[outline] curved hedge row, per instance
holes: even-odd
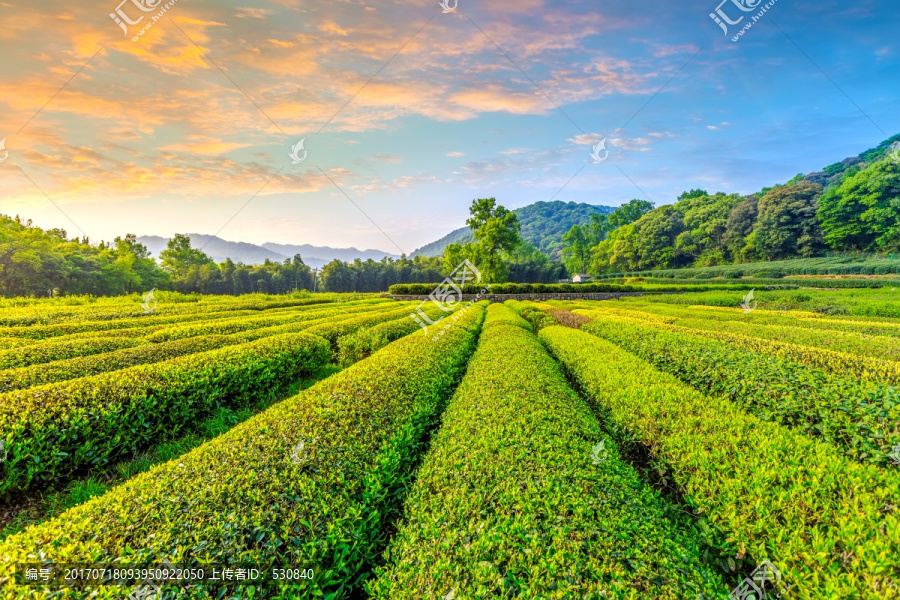
[[[368,592],[377,599],[466,598],[696,598],[701,591],[707,598],[721,597],[724,584],[702,560],[702,545],[668,518],[674,513],[620,456],[618,450],[529,329],[509,308],[494,304],[487,313],[494,326],[485,329],[462,383],[450,402],[405,505],[405,515]]]
[[[747,414],[727,399],[706,395],[661,372],[612,343],[584,332],[558,327],[542,329],[540,337],[561,361],[624,439],[632,437],[649,447],[650,452],[671,472],[670,477],[680,486],[684,499],[734,540],[742,553],[746,552],[755,564],[767,558],[778,567],[799,598],[843,598],[896,599],[900,565],[896,558],[900,540],[900,513],[890,508],[900,496],[900,479],[872,465],[858,464],[843,456],[832,447],[781,426]]]
[[[147,344],[104,353],[38,364],[20,368],[0,371],[0,393],[19,389],[96,375],[140,365],[155,363],[178,357],[207,351],[234,344],[240,343],[240,340],[224,336],[202,336],[158,344]]]
[[[530,332],[533,332],[533,328],[530,322],[523,318],[518,313],[508,306],[501,304],[493,304],[489,309],[483,325],[484,329],[497,325],[510,324],[518,326]]]
[[[369,328],[365,328],[341,335],[337,340],[336,360],[343,366],[348,366],[365,358],[390,343],[407,335],[415,334],[423,329],[411,318],[400,318],[379,324]],[[423,310],[426,316],[434,321],[450,314],[435,306]]]
[[[77,469],[105,463],[116,458],[129,455],[152,443],[157,436],[173,436],[191,420],[220,405],[238,405],[252,399],[266,398],[295,379],[328,363],[331,357],[325,340],[314,336],[298,333],[274,337],[243,345],[232,346],[105,374],[0,394],[0,430],[3,434],[8,457],[0,466],[0,493],[10,490],[25,490],[35,482],[65,479]]]
[[[361,307],[356,303],[293,310],[285,313],[281,311],[261,316],[219,319],[198,323],[192,323],[171,327],[154,332],[145,337],[151,344],[204,335],[228,335],[241,332],[309,321],[327,316],[343,314],[351,311],[370,310],[378,310],[378,303],[391,303],[391,300],[385,299],[377,302],[365,301]],[[366,305],[373,304],[371,308]]]
[[[329,319],[322,323],[312,326],[305,330],[309,333],[323,337],[331,343],[333,349],[336,353],[338,349],[337,341],[340,337],[361,329],[389,321],[403,319],[408,319],[414,302],[393,310],[380,312],[373,314],[365,314],[357,316],[352,316],[339,320]]]
[[[46,325],[68,321],[94,321],[138,319],[142,321],[148,318],[144,313],[140,296],[92,299],[90,304],[77,306],[65,305],[54,306],[54,302],[46,300],[37,306],[11,309],[5,308],[0,316],[0,327]],[[161,292],[152,318],[164,318],[186,314],[203,314],[234,311],[243,311],[249,314],[265,310],[287,307],[296,307],[333,302],[340,298],[338,294],[319,294],[311,298],[295,298],[280,296],[245,295],[241,299],[225,296],[197,296],[195,301],[184,301],[191,298],[183,295],[177,302],[166,301],[167,292]],[[56,302],[65,301],[65,297]]]
[[[66,339],[42,341],[11,349],[0,351],[0,369],[11,369],[73,358],[106,353],[122,349],[145,345],[147,342],[139,338],[132,338],[104,335],[100,336],[71,340]]]
[[[741,346],[709,338],[710,332],[683,332],[665,325],[643,325],[634,321],[599,315],[583,329],[617,344],[657,367],[706,393],[725,396],[763,419],[798,428],[813,437],[824,439],[858,460],[879,464],[889,464],[891,447],[900,442],[900,391],[893,386],[867,381],[860,382],[790,360],[791,354],[774,343],[745,338]]]
[[[820,368],[829,368],[820,359],[834,353],[848,353],[874,359],[864,370],[896,383],[900,383],[897,373],[890,374],[888,370],[892,371],[898,367],[895,363],[891,370],[881,363],[900,360],[900,338],[887,336],[864,336],[854,332],[845,332],[833,330],[824,335],[821,329],[815,329],[781,325],[759,325],[749,322],[711,320],[700,317],[692,318],[671,319],[680,327],[716,334],[737,334],[748,337],[816,348],[822,350],[809,352],[808,360],[812,360],[817,365],[821,363]]]
[[[204,312],[183,314],[172,316],[160,316],[148,315],[131,319],[92,321],[68,322],[44,325],[24,326],[11,327],[7,329],[0,329],[3,335],[12,337],[36,340],[41,340],[78,334],[95,335],[144,335],[143,330],[151,331],[164,328],[174,323],[193,322],[223,318],[223,313],[208,313]],[[258,314],[254,311],[237,311],[226,313],[228,317],[233,318]]]
[[[190,588],[191,597],[233,597],[346,598],[359,584],[371,562],[376,560],[388,536],[385,528],[400,507],[400,496],[423,445],[423,434],[434,422],[459,379],[472,352],[484,308],[480,306],[463,316],[467,326],[451,328],[438,344],[423,336],[405,337],[363,361],[278,404],[180,458],[138,476],[102,496],[0,542],[0,583],[6,596],[24,592],[10,578],[14,565],[42,552],[47,561],[132,564],[169,562],[184,566],[235,563],[314,569],[315,577],[302,585],[273,590],[252,590],[250,585],[231,585],[229,590],[200,585]],[[123,597],[127,591],[105,586],[95,588],[97,598]],[[50,597],[51,590],[31,587],[33,597]]]

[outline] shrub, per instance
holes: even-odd
[[[542,329],[540,337],[582,387],[619,438],[646,446],[662,472],[678,486],[684,499],[737,546],[739,559],[746,554],[751,565],[770,559],[799,598],[896,598],[897,565],[896,552],[900,519],[896,510],[889,509],[900,495],[900,479],[876,466],[855,463],[830,447],[784,427],[747,414],[727,399],[702,394],[609,342],[583,332],[560,327]]]
[[[0,392],[4,392],[52,383],[96,375],[139,365],[159,362],[182,356],[211,350],[240,342],[239,340],[223,336],[201,336],[193,338],[152,345],[148,344],[104,353],[33,365],[16,369],[0,371]]]
[[[270,583],[259,586],[200,584],[189,587],[191,597],[236,598],[345,598],[360,587],[360,580],[383,548],[416,459],[424,449],[424,434],[435,422],[473,350],[484,306],[471,308],[437,344],[422,336],[405,337],[365,360],[276,405],[187,454],[132,479],[104,495],[0,542],[0,581],[7,596],[26,592],[10,578],[15,565],[42,551],[48,561],[76,563],[159,564],[167,560],[174,565],[190,567],[245,563],[265,568],[288,567],[314,569],[314,577],[301,585]],[[102,596],[124,597],[125,590],[102,586],[96,590]],[[53,590],[29,587],[32,594],[49,597]]]
[[[106,353],[125,348],[130,348],[148,343],[140,338],[132,338],[104,335],[100,336],[74,340],[62,339],[53,339],[30,344],[20,347],[0,351],[0,369],[11,369],[77,357]]]
[[[0,431],[4,432],[8,457],[2,466],[3,479],[0,483],[0,492],[26,489],[34,483],[67,478],[74,470],[107,463],[116,458],[133,454],[160,436],[171,437],[192,420],[219,406],[232,406],[269,397],[300,376],[327,364],[330,359],[327,343],[319,337],[299,333],[274,337],[243,345],[231,346],[150,365],[139,366],[115,372],[0,394]]]
[[[646,325],[612,316],[601,316],[584,326],[584,330],[609,340],[645,359],[661,370],[674,375],[704,392],[723,396],[766,420],[798,428],[811,436],[823,438],[856,459],[884,465],[891,463],[888,454],[894,445],[900,443],[900,433],[895,426],[900,420],[900,392],[892,385],[871,381],[868,374],[877,375],[874,361],[863,357],[817,350],[720,332],[699,332],[661,324]],[[881,369],[894,380],[900,380],[897,364],[882,361]],[[814,367],[823,367],[828,362],[834,363],[829,372]],[[848,372],[863,376],[862,381],[854,381]]]
[[[512,323],[508,308],[494,303],[487,311],[493,327],[486,327],[460,387],[451,400],[405,504],[404,516],[368,591],[375,599],[468,598],[696,598],[700,592],[709,598],[719,597],[724,584],[702,558],[702,543],[671,520],[676,514],[620,455],[617,448],[531,332]]]

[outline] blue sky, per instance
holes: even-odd
[[[38,224],[105,240],[127,232],[168,236],[178,232],[216,233],[229,240],[363,247],[406,253],[462,225],[472,198],[493,196],[509,209],[551,199],[617,206],[634,198],[649,198],[658,205],[670,203],[685,189],[749,193],[861,152],[900,131],[900,5],[883,0],[850,3],[779,0],[735,43],[709,17],[719,2],[556,2],[532,0],[478,3],[460,0],[455,11],[444,14],[436,1],[378,3],[179,0],[135,42],[131,38],[149,17],[125,34],[109,17],[119,2],[51,1],[37,6],[22,2],[0,3],[3,105],[0,127],[10,157],[0,165],[0,212],[28,216]],[[733,34],[763,5],[744,13],[730,0],[721,9],[733,20],[745,14]],[[610,158],[596,165],[589,156],[593,144],[605,138]],[[308,158],[292,165],[288,150],[303,138]],[[142,12],[129,1],[121,8],[132,20],[159,10]]]

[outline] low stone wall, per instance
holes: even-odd
[[[550,300],[606,300],[629,296],[636,297],[644,295],[643,292],[609,292],[607,293],[543,293],[521,294],[484,294],[480,298],[475,294],[463,294],[463,301],[487,300],[493,302],[503,302],[507,300],[533,301]],[[422,301],[427,300],[429,296],[419,295],[401,295],[381,294],[381,297],[402,301]]]

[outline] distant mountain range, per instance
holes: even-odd
[[[583,224],[589,222],[592,214],[607,214],[615,211],[613,207],[571,202],[554,201],[552,202],[539,202],[514,210],[521,226],[521,236],[549,257],[559,260],[562,246],[562,237],[574,224]],[[419,248],[412,253],[412,258],[418,255],[429,256],[441,256],[447,246],[453,243],[463,244],[473,240],[473,234],[466,226],[453,231],[442,238]]]
[[[261,264],[267,259],[276,262],[282,262],[286,259],[292,259],[295,254],[300,254],[305,264],[315,268],[320,268],[335,259],[351,262],[358,258],[362,260],[372,259],[378,261],[386,257],[395,259],[400,257],[378,250],[361,250],[354,248],[334,248],[325,246],[297,245],[266,243],[262,245],[240,242],[232,242],[213,236],[192,233],[187,235],[191,240],[191,247],[200,249],[218,263],[230,258],[234,262],[241,262],[245,264]],[[169,239],[157,236],[140,236],[137,241],[146,246],[154,258],[158,257],[160,252],[166,249]]]
[[[375,249],[360,250],[356,248],[337,248],[322,246],[267,243],[260,245],[249,243],[228,241],[215,236],[191,233],[186,235],[191,239],[191,247],[200,249],[218,263],[230,258],[234,263],[261,264],[267,259],[277,263],[292,258],[296,254],[300,254],[305,264],[315,268],[320,268],[335,259],[352,263],[355,259],[381,261],[384,257],[398,260],[399,256]],[[603,214],[612,212],[615,208],[580,203],[555,201],[551,202],[539,202],[514,210],[520,222],[522,237],[553,259],[559,259],[563,235],[575,224],[587,223],[594,213]],[[442,256],[446,246],[452,243],[465,243],[473,239],[471,232],[466,226],[454,231],[440,239],[416,250],[411,256]],[[160,252],[166,249],[169,239],[158,236],[140,236],[137,241],[147,247],[153,257],[158,258]]]

